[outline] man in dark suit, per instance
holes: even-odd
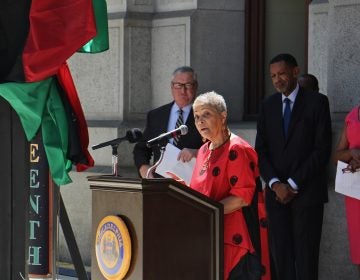
[[[147,116],[147,120],[143,136],[143,140],[135,145],[133,153],[134,157],[134,161],[141,177],[145,178],[150,167],[150,161],[153,156],[154,163],[160,158],[160,150],[157,145],[149,149],[146,145],[146,141],[156,137],[165,132],[174,130],[178,121],[179,115],[181,110],[183,123],[188,127],[188,133],[180,137],[176,144],[172,138],[170,142],[178,147],[181,151],[177,160],[190,161],[192,157],[196,156],[198,148],[202,145],[202,139],[195,126],[192,108],[192,103],[196,94],[198,86],[197,78],[196,74],[192,68],[187,66],[183,66],[176,69],[172,74],[171,87],[171,91],[173,98],[172,102],[150,111]]]
[[[298,85],[297,79],[299,68],[295,58],[289,54],[279,54],[270,61],[270,73],[273,85],[278,92],[270,96],[263,101],[258,121],[255,148],[258,153],[259,159],[260,174],[266,184],[266,208],[269,222],[270,248],[277,280],[303,280],[318,279],[318,260],[323,218],[324,203],[328,201],[326,168],[331,152],[331,123],[328,99],[323,94],[305,90]]]
[[[298,82],[301,87],[305,89],[314,91],[319,92],[319,86],[318,79],[313,75],[308,73],[304,73],[306,74],[302,74],[298,79]]]

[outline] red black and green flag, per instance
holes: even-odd
[[[108,49],[107,13],[105,0],[48,0],[44,1],[16,0],[1,0],[0,8],[0,96],[9,102],[20,118],[27,137],[29,141],[36,135],[37,131],[41,129],[44,144],[49,163],[50,171],[55,182],[60,186],[71,181],[67,173],[71,168],[71,164],[76,164],[78,172],[95,164],[88,151],[88,135],[87,126],[78,96],[66,61],[77,51],[93,53],[103,51]]]

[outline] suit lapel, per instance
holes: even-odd
[[[190,111],[190,112],[186,121],[185,124],[188,128],[188,135],[192,133],[192,131],[196,131],[194,118],[193,113],[192,107]],[[180,139],[178,143],[178,147],[184,147],[184,142],[185,138],[184,137],[180,137]]]
[[[289,125],[287,141],[288,141],[291,136],[292,135],[295,128],[295,124],[299,121],[298,120],[301,116],[304,109],[305,102],[304,101],[304,94],[302,89],[300,88],[293,107],[292,111]]]
[[[189,127],[194,126],[195,123],[193,113],[192,107],[191,109],[185,124]]]
[[[172,102],[168,104],[166,105],[168,106],[164,107],[164,118],[163,120],[159,120],[159,124],[161,128],[162,133],[167,132],[168,126],[168,125],[170,118],[171,109],[173,105],[174,102]]]
[[[280,135],[282,136],[278,138],[281,139],[282,144],[286,143],[285,142],[285,139],[283,127],[283,112],[282,95],[281,93],[277,93],[277,95],[275,99],[274,108],[274,110],[272,110],[274,113],[273,117],[274,119],[274,134]]]

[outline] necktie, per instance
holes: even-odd
[[[183,111],[184,110],[180,109],[178,111],[178,118],[176,123],[175,128],[176,129],[182,125],[184,124],[183,117]],[[180,138],[180,135],[179,135],[175,137],[174,136],[173,142],[176,147],[178,143]]]
[[[285,98],[284,100],[285,106],[283,117],[283,122],[284,132],[285,136],[287,136],[289,123],[290,121],[291,113],[291,109],[290,105],[291,101],[289,98]]]

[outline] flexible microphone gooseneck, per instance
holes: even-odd
[[[125,136],[120,138],[118,138],[108,141],[92,146],[92,148],[93,150],[101,148],[107,146],[111,145],[116,145],[125,140],[129,141],[131,143],[135,143],[141,140],[142,136],[142,132],[141,130],[137,128],[133,128],[133,129],[127,131]]]
[[[168,132],[161,134],[157,137],[150,140],[146,142],[146,146],[150,148],[156,145],[166,145],[168,139],[174,138],[177,136],[182,135],[186,135],[188,132],[188,128],[186,125],[182,125],[178,127],[178,128]]]

